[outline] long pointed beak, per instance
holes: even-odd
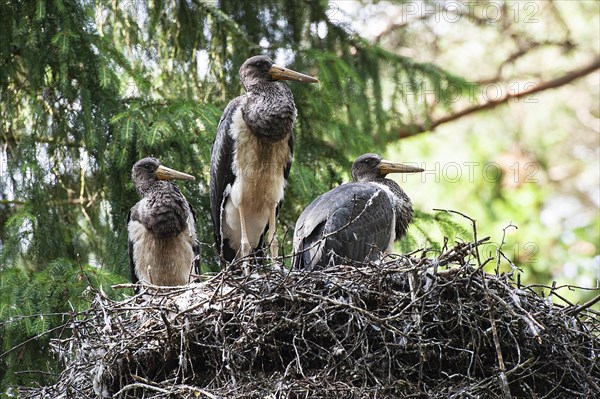
[[[276,80],[291,80],[306,83],[319,83],[319,80],[313,77],[292,70],[278,65],[277,64],[273,64],[268,71],[272,78]]]
[[[423,172],[424,169],[417,167],[409,165],[398,163],[393,162],[385,160],[383,160],[378,164],[378,169],[381,173],[385,174],[392,173],[412,173]]]
[[[155,174],[159,180],[173,180],[177,179],[182,180],[195,180],[195,177],[191,175],[160,165],[155,172]]]

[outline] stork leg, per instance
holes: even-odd
[[[242,258],[250,254],[252,248],[249,241],[247,234],[243,205],[240,204],[239,211],[241,233],[240,254]]]
[[[247,234],[243,206],[241,203],[239,209],[240,225],[241,233],[240,254],[243,259],[250,254],[252,249]],[[249,275],[249,268],[246,260],[243,260],[242,266],[242,270],[244,275]]]
[[[269,221],[268,241],[270,245],[270,250],[271,258],[274,259],[278,256],[278,242],[275,236],[276,228],[276,209],[277,205],[275,204],[271,209]]]
[[[148,282],[151,284],[153,284],[152,273],[152,267],[153,266],[149,265],[147,267]]]

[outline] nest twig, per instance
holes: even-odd
[[[265,268],[246,278],[224,271],[203,282],[176,288],[147,288],[144,293],[122,302],[114,302],[98,291],[89,310],[71,326],[72,337],[54,342],[55,349],[66,365],[56,385],[21,392],[28,398],[196,398],[469,398],[528,398],[595,397],[600,394],[600,373],[598,362],[600,351],[600,317],[590,308],[556,306],[526,287],[517,287],[507,275],[490,275],[483,272],[475,249],[486,240],[459,244],[437,257],[399,256],[378,264],[341,265],[311,272],[292,272],[276,268]]]

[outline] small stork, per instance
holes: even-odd
[[[266,230],[272,259],[276,257],[278,245],[275,236],[276,218],[290,171],[293,147],[293,127],[297,112],[291,90],[280,80],[292,80],[305,83],[317,83],[317,79],[277,65],[268,56],[255,56],[246,60],[238,71],[246,93],[232,100],[225,109],[220,120],[211,153],[210,188],[211,215],[215,230],[215,240],[219,253],[225,261],[231,262],[237,257],[245,257],[253,251],[261,251]]]
[[[357,261],[376,260],[383,254],[393,252],[394,242],[404,236],[412,218],[412,204],[410,199],[395,181],[385,178],[388,173],[403,173],[422,172],[423,169],[384,160],[376,154],[364,154],[356,159],[352,166],[353,182],[343,184],[316,198],[302,213],[296,223],[293,242],[294,254],[293,268],[309,270],[315,268],[321,268],[344,259]]]
[[[195,215],[190,205],[177,186],[168,180],[195,180],[193,176],[162,166],[156,158],[148,157],[137,161],[132,168],[132,179],[136,188],[142,199],[131,208],[127,218],[129,258],[132,283],[140,281],[160,286],[175,286],[188,284],[193,267],[199,274],[199,244],[197,239]]]

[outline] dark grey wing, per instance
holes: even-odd
[[[357,261],[363,261],[374,258],[388,247],[393,227],[393,209],[391,200],[385,191],[369,183],[351,183],[354,187],[345,194],[346,200],[337,202],[335,206],[338,208],[327,221],[323,233],[326,237],[324,251],[327,259],[329,253],[334,253],[341,257]]]
[[[330,214],[328,209],[324,206],[327,202],[326,198],[331,191],[318,197],[306,207],[297,220],[294,228],[293,245],[294,258],[291,266],[296,269],[311,269],[321,256],[322,246],[320,239],[326,221]]]
[[[232,169],[233,158],[235,146],[234,140],[229,133],[232,124],[234,112],[239,108],[242,97],[237,97],[228,104],[223,113],[219,122],[216,135],[211,152],[210,181],[210,194],[211,216],[214,227],[214,235],[217,248],[220,253],[224,251],[221,234],[221,212],[228,195],[224,192],[235,182],[235,176]]]
[[[191,214],[192,220],[193,225],[196,232],[196,237],[194,237],[194,241],[192,247],[193,252],[194,256],[193,265],[193,272],[198,275],[202,274],[201,273],[200,250],[199,239],[197,235],[198,234],[197,225],[197,221],[195,213],[192,207],[188,201],[188,206]]]
[[[391,202],[385,191],[370,183],[349,183],[340,186],[320,196],[307,207],[298,220],[296,226],[294,236],[294,250],[297,255],[294,260],[294,267],[311,269],[318,266],[322,267],[327,265],[332,256],[358,261],[363,261],[376,255],[387,248],[393,226],[393,211]]]
[[[135,271],[135,264],[133,250],[133,246],[134,244],[128,233],[128,255],[130,268],[131,278],[131,283],[135,284],[139,281],[138,277]],[[128,212],[126,223],[127,229],[131,220],[137,220],[132,218],[137,216],[136,210],[137,204]],[[139,289],[134,289],[135,293],[137,293]]]
[[[413,216],[413,212],[412,203],[410,199],[407,195],[400,187],[396,185],[393,189],[394,193],[398,199],[397,198],[398,203],[396,208],[398,213],[396,217],[396,235],[395,239],[398,240],[405,236],[407,230],[409,225],[412,221]]]

